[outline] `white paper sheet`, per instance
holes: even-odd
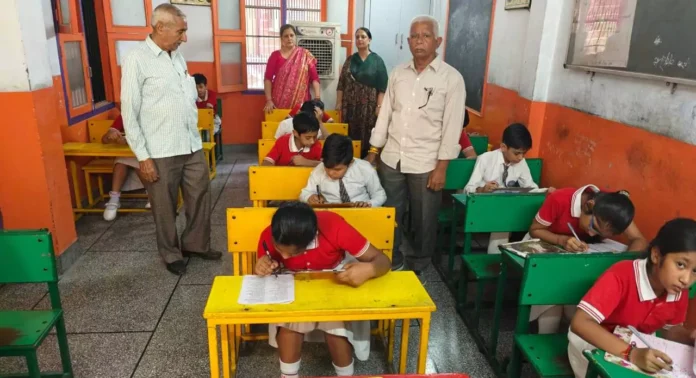
[[[294,275],[278,275],[277,277],[273,275],[263,277],[250,275],[244,276],[238,302],[240,304],[246,305],[263,304],[283,304],[292,303],[295,299]]]
[[[673,371],[669,372],[664,370],[657,373],[657,376],[661,376],[676,378],[692,378],[696,377],[693,371],[694,351],[693,347],[657,337],[652,335],[641,334],[641,337],[647,341],[652,349],[660,350],[668,355],[672,360]],[[631,336],[630,341],[635,343],[638,348],[643,348],[647,347],[635,334]]]
[[[588,245],[589,249],[588,252],[594,253],[599,252],[623,252],[627,250],[627,246],[623,244],[613,240],[609,239],[605,239],[600,243],[594,243]]]

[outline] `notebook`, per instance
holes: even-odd
[[[500,246],[522,257],[526,257],[530,254],[553,253],[569,253],[569,252],[557,246],[538,239],[533,239],[524,241],[504,244]]]
[[[627,246],[626,245],[610,239],[605,239],[601,241],[603,242],[590,244],[588,245],[589,249],[588,252],[594,253],[601,252],[623,252],[627,250]]]
[[[659,350],[667,354],[673,361],[673,371],[666,371],[664,370],[648,376],[660,378],[696,378],[696,374],[694,368],[694,347],[663,339],[653,335],[641,334],[641,337],[647,341],[653,349]],[[630,343],[635,343],[636,347],[641,348],[647,347],[641,340],[628,329],[621,327],[617,327],[614,332],[617,336]],[[631,370],[642,372],[637,366],[616,356],[606,353],[605,360],[614,363]]]
[[[248,275],[243,277],[242,285],[239,296],[238,303],[244,305],[277,304],[285,304],[294,302],[295,296],[294,275],[270,275],[265,277]]]

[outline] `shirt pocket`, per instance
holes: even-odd
[[[441,123],[443,120],[447,94],[446,86],[439,87],[431,87],[432,91],[426,91],[423,95],[423,100],[421,104],[425,104],[422,109],[427,117],[434,123]]]

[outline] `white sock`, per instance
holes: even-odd
[[[561,320],[563,313],[563,306],[554,306],[547,310],[540,315],[538,319],[538,334],[550,334],[557,333],[560,327]]]
[[[109,202],[112,203],[120,203],[120,197],[121,193],[119,192],[110,191],[109,193],[110,197]]]
[[[351,361],[351,362],[348,366],[344,367],[339,367],[332,363],[335,369],[337,376],[353,376],[354,372],[354,361]]]
[[[281,374],[281,378],[299,378],[298,374],[301,362],[301,359],[293,363],[286,363],[279,359]]]

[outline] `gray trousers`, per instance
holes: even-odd
[[[428,178],[431,172],[420,174],[403,174],[400,169],[400,162],[395,170],[380,161],[378,167],[379,178],[387,196],[385,207],[394,207],[396,211],[396,218],[398,226],[395,232],[394,251],[398,251],[401,244],[402,238],[406,236],[404,232],[406,223],[404,218],[407,208],[409,209],[414,235],[414,239],[411,244],[414,250],[412,255],[404,256],[411,268],[418,270],[423,269],[429,264],[436,246],[437,234],[437,217],[442,198],[442,191],[433,191],[427,188]]]
[[[158,250],[166,264],[183,259],[181,251],[198,252],[208,252],[210,248],[211,220],[211,199],[208,168],[203,151],[200,150],[190,154],[163,158],[153,159],[160,178],[155,182],[146,184],[151,203],[153,216],[155,221]],[[181,248],[179,241],[176,225],[176,211],[179,188],[182,190],[186,220],[186,226],[181,236]]]

